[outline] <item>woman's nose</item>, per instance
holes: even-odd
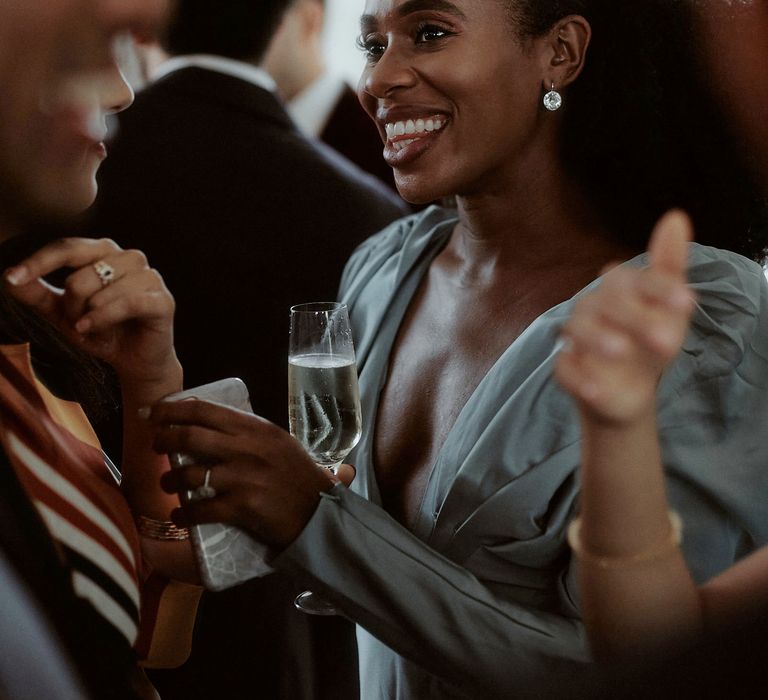
[[[417,80],[417,74],[411,62],[406,55],[395,47],[386,48],[375,64],[369,65],[364,72],[361,84],[363,91],[376,98],[381,99],[389,96],[396,90],[413,86]]]
[[[128,33],[120,33],[112,40],[111,53],[111,60],[103,75],[100,105],[103,111],[110,113],[121,112],[132,104],[134,97],[133,89],[127,81],[120,66],[130,66],[136,59],[136,47],[133,39]]]

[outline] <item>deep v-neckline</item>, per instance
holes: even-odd
[[[448,242],[458,218],[452,217],[433,227],[429,240],[397,275],[391,295],[382,307],[362,360],[361,391],[367,398],[364,408],[364,419],[370,427],[356,452],[358,460],[364,455],[365,470],[364,483],[357,484],[361,493],[377,505],[382,506],[374,458],[377,420],[382,391],[387,381],[392,351],[406,314],[419,287],[433,262]],[[439,491],[444,498],[449,490],[444,486],[456,477],[470,449],[478,426],[464,425],[475,412],[475,405],[488,388],[504,374],[500,369],[512,365],[511,359],[536,331],[553,319],[564,322],[569,315],[572,302],[598,285],[599,276],[571,296],[537,316],[499,355],[474,389],[459,412],[431,466],[424,491],[420,500],[415,519],[409,530],[420,539],[427,541],[434,530],[442,498],[435,497]],[[643,254],[626,261],[623,265],[642,264]],[[369,371],[376,367],[378,370],[372,378]],[[549,352],[556,353],[556,347],[554,343]],[[445,465],[453,463],[449,474]]]

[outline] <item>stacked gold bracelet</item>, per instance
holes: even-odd
[[[670,510],[669,514],[670,530],[669,534],[665,539],[638,553],[626,556],[601,556],[590,552],[583,547],[580,536],[581,518],[574,519],[567,530],[567,540],[572,550],[576,555],[580,562],[588,564],[604,569],[622,568],[652,561],[671,553],[677,549],[682,539],[682,520],[676,512]]]
[[[176,526],[172,521],[161,521],[141,515],[137,517],[137,526],[139,534],[146,537],[157,540],[170,541],[183,541],[189,539],[190,534],[188,528]]]

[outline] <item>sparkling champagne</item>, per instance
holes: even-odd
[[[289,418],[291,434],[302,443],[317,464],[327,467],[336,467],[357,443],[361,434],[361,411],[355,362],[337,355],[321,354],[303,354],[289,357]]]

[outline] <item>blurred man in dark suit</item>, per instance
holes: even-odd
[[[277,83],[279,92],[286,101],[287,110],[299,128],[309,137],[319,139],[339,152],[360,167],[394,188],[393,172],[383,159],[383,144],[376,128],[361,106],[356,94],[341,76],[335,74],[329,69],[325,56],[322,41],[326,15],[326,0],[292,0],[280,26],[273,39],[265,58],[264,67]]]
[[[347,257],[359,242],[405,212],[404,204],[387,189],[329,149],[307,141],[292,124],[275,95],[272,80],[257,64],[288,0],[252,3],[241,0],[182,0],[178,19],[170,28],[165,49],[173,57],[161,67],[154,82],[139,94],[131,111],[120,117],[119,133],[100,175],[101,194],[94,211],[94,231],[106,231],[123,244],[143,249],[162,272],[177,301],[177,345],[189,386],[227,375],[242,376],[248,384],[255,411],[284,426],[287,422],[286,360],[288,307],[294,303],[335,297],[338,281]]]
[[[118,135],[100,178],[100,194],[90,226],[95,236],[107,232],[124,246],[143,249],[161,271],[177,302],[176,345],[189,387],[227,376],[240,376],[247,382],[255,411],[281,425],[287,424],[287,339],[289,306],[302,302],[334,299],[344,262],[358,243],[407,211],[401,201],[386,187],[323,145],[310,143],[293,124],[274,93],[274,84],[259,62],[289,0],[180,0],[163,47],[172,58],[162,66],[154,82],[140,92],[130,113],[120,118]],[[204,597],[191,659],[181,671],[155,679],[164,698],[316,698],[316,673],[339,673],[333,662],[354,669],[354,648],[334,638],[346,632],[341,619],[315,622],[292,608],[293,583],[273,576],[223,593]],[[320,660],[313,656],[310,632],[333,637],[321,644],[328,657]],[[344,678],[338,677],[334,697],[344,697]]]

